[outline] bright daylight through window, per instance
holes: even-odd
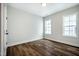
[[[51,34],[51,20],[45,20],[45,34]]]
[[[65,36],[69,36],[76,37],[76,14],[72,14],[74,15],[64,16],[63,19],[63,27],[64,25],[63,30],[63,35]]]

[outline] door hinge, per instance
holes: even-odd
[[[6,17],[6,21],[8,18],[9,17]]]

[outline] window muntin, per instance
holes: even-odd
[[[51,34],[51,20],[45,20],[45,34]]]
[[[64,27],[63,28],[63,35],[66,36],[71,36],[76,37],[76,14],[71,15],[62,17],[64,18],[63,23]]]

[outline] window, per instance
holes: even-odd
[[[76,14],[72,14],[74,15],[64,16],[63,24],[64,26],[63,31],[63,35],[66,36],[71,36],[76,37]]]
[[[51,20],[45,20],[45,34],[51,34]]]

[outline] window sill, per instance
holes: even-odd
[[[47,35],[52,35],[50,34],[44,34]]]
[[[63,37],[70,38],[77,38],[77,36],[67,36],[63,35]]]

